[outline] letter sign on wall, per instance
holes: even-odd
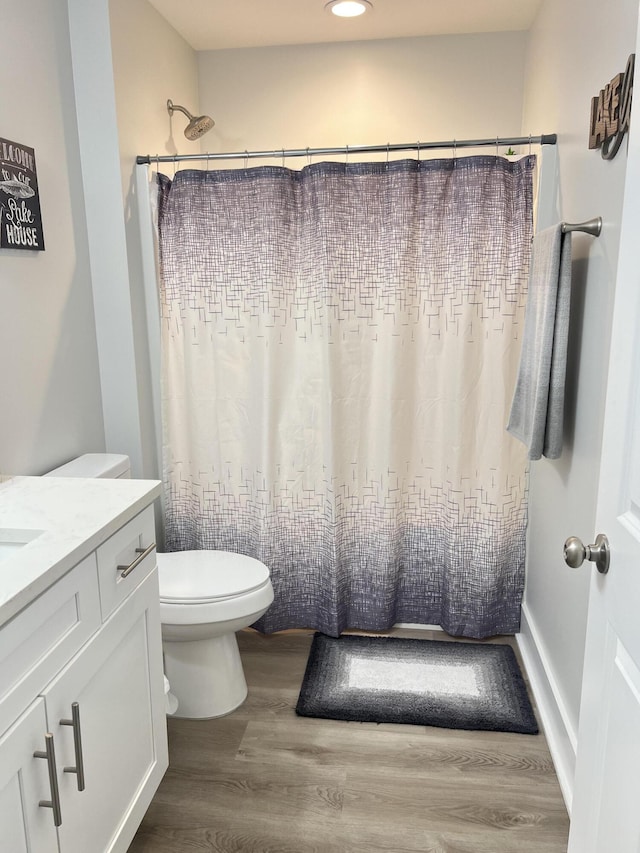
[[[603,159],[611,159],[617,154],[625,134],[629,126],[633,88],[633,82],[635,55],[631,54],[624,72],[617,75],[602,89],[597,97],[592,98],[590,125],[589,148],[594,149],[600,148]]]
[[[34,150],[24,145],[0,138],[0,249],[17,249],[41,251],[45,249],[38,190]]]

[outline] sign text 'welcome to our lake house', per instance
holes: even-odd
[[[45,249],[38,188],[34,150],[27,146],[0,138],[0,249],[17,249],[41,251]]]

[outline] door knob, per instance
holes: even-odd
[[[567,539],[564,545],[564,558],[567,565],[572,568],[579,568],[585,559],[591,561],[595,562],[597,570],[604,575],[608,572],[610,561],[610,551],[608,539],[604,534],[598,534],[596,538],[595,544],[585,546],[581,540],[577,537],[571,537]]]

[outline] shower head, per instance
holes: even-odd
[[[206,115],[198,116],[193,116],[190,112],[180,105],[176,105],[169,99],[167,102],[167,109],[170,116],[177,110],[181,112],[190,119],[184,131],[185,137],[192,141],[196,140],[206,133],[213,127],[215,123],[213,119]]]

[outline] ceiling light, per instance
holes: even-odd
[[[330,0],[330,2],[326,3],[325,8],[330,10],[335,15],[341,17],[356,17],[362,15],[368,10],[372,8],[372,3],[367,0]]]

